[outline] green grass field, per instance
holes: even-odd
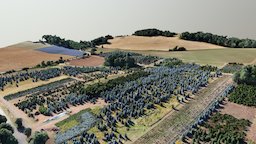
[[[93,114],[98,114],[100,110],[103,107],[96,107],[94,108],[90,109],[92,108],[90,108],[82,110],[79,112],[73,115],[72,115],[66,119],[64,119],[64,120],[57,123],[55,125],[60,128],[61,131],[64,132],[69,129],[79,124],[80,122],[80,117],[83,113],[87,112],[91,112]]]
[[[233,62],[241,63],[246,64],[256,64],[256,49],[251,48],[239,48],[241,49],[235,48],[225,48],[227,49],[223,49],[203,50],[188,51],[182,52],[175,52],[155,51],[132,51],[130,52],[135,52],[143,54],[157,56],[165,58],[168,58],[173,57],[178,58],[184,61],[185,62],[192,62],[204,65],[208,64],[220,67],[224,66],[226,63]],[[115,49],[103,49],[99,48],[97,52],[106,52],[115,51]]]

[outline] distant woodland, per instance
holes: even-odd
[[[185,32],[180,35],[180,38],[185,40],[196,41],[209,43],[218,45],[226,47],[237,48],[256,48],[256,40],[248,39],[244,39],[232,38],[234,37],[229,38],[226,36],[221,36],[209,33],[198,32],[194,33]]]
[[[138,36],[146,36],[150,37],[157,36],[174,37],[176,34],[176,33],[168,31],[163,31],[156,29],[143,29],[145,30],[140,30],[136,31],[133,35]]]
[[[107,41],[110,39],[112,39],[114,38],[110,35],[109,35],[102,37],[97,38],[91,41],[82,41],[78,42],[71,40],[67,40],[58,36],[54,35],[44,35],[43,37],[42,35],[43,42],[45,42],[49,44],[63,47],[71,49],[80,50],[82,50],[104,44],[111,44]]]
[[[210,33],[198,32],[194,33],[186,32],[185,32],[180,34],[180,39],[193,41],[204,42],[213,44],[226,47],[235,48],[256,48],[256,40],[250,39],[241,39],[232,37],[222,36]],[[67,40],[54,35],[44,35],[42,38],[44,43],[45,42],[54,45],[61,46],[63,47],[72,49],[81,50],[85,49],[89,47],[94,47],[105,44],[110,44],[108,40],[113,39],[114,37],[110,35],[100,37],[95,39],[91,41],[82,41],[78,42],[71,40]],[[146,29],[135,31],[133,35],[138,36],[143,36],[152,37],[156,36],[173,37],[177,35],[177,33],[168,31],[164,31],[153,28],[151,29]]]

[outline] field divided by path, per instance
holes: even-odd
[[[135,144],[148,143],[146,144],[158,143],[156,144],[167,143],[171,143],[181,136],[186,129],[203,110],[219,96],[220,96],[227,86],[232,83],[232,76],[231,76],[226,75],[221,78],[218,79],[211,83],[205,88],[199,91],[193,100],[183,106],[179,111],[175,111],[175,112],[171,114],[161,121],[148,132],[143,136],[133,143]]]

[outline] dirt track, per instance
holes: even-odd
[[[170,143],[175,142],[176,139],[179,138],[189,125],[211,102],[215,100],[216,97],[220,96],[221,92],[231,83],[232,83],[232,77],[227,75],[228,76],[223,76],[223,77],[216,80],[205,88],[199,91],[196,95],[194,99],[192,100],[187,104],[186,104],[180,109],[171,114],[161,121],[148,132],[143,136],[134,142],[134,144],[139,144],[143,143],[150,144],[155,143],[159,144],[166,143]]]

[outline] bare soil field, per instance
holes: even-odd
[[[21,43],[3,48],[0,49],[0,72],[4,72],[12,69],[17,70],[21,69],[25,67],[32,67],[42,62],[42,61],[57,60],[61,57],[62,57],[65,59],[72,58],[71,56],[55,54],[50,54],[34,50],[34,49],[42,47],[43,47],[47,46],[39,43],[25,42],[23,43]]]
[[[170,143],[175,142],[177,138],[181,136],[183,132],[205,108],[219,96],[220,96],[223,90],[225,90],[226,86],[227,86],[232,83],[232,77],[227,75],[223,76],[223,77],[216,80],[211,83],[205,88],[199,91],[196,95],[191,101],[184,105],[178,110],[168,115],[162,120],[157,124],[149,131],[144,135],[138,139],[134,142],[132,143],[138,144],[145,143],[149,144],[154,143],[160,144],[165,143]]]
[[[252,141],[256,142],[256,133],[255,135],[256,127],[256,108],[245,106],[237,104],[230,102],[226,102],[225,100],[224,104],[224,108],[220,111],[222,112],[220,113],[227,114],[234,116],[235,118],[242,119],[246,119],[252,122],[252,124],[248,130],[247,133],[247,139]]]
[[[207,43],[201,42],[188,41],[179,39],[179,37],[160,37],[162,36],[156,37],[151,37],[131,36],[127,36],[125,37],[117,37],[112,40],[108,41],[112,44],[108,45],[103,45],[104,48],[118,49],[131,50],[156,50],[167,51],[170,49],[172,49],[177,46],[181,47],[185,47],[188,50],[193,50],[212,49],[223,49],[224,47],[211,44]]]
[[[253,122],[254,119],[256,115],[256,108],[245,106],[230,102],[225,101],[224,104],[224,108],[219,111],[223,114],[228,114],[233,116],[238,119],[246,119],[252,122]]]
[[[91,55],[93,56],[87,57],[89,58],[79,59],[75,59],[70,61],[69,64],[69,65],[78,66],[99,66],[103,65],[105,60],[104,59],[103,57],[97,56]]]

